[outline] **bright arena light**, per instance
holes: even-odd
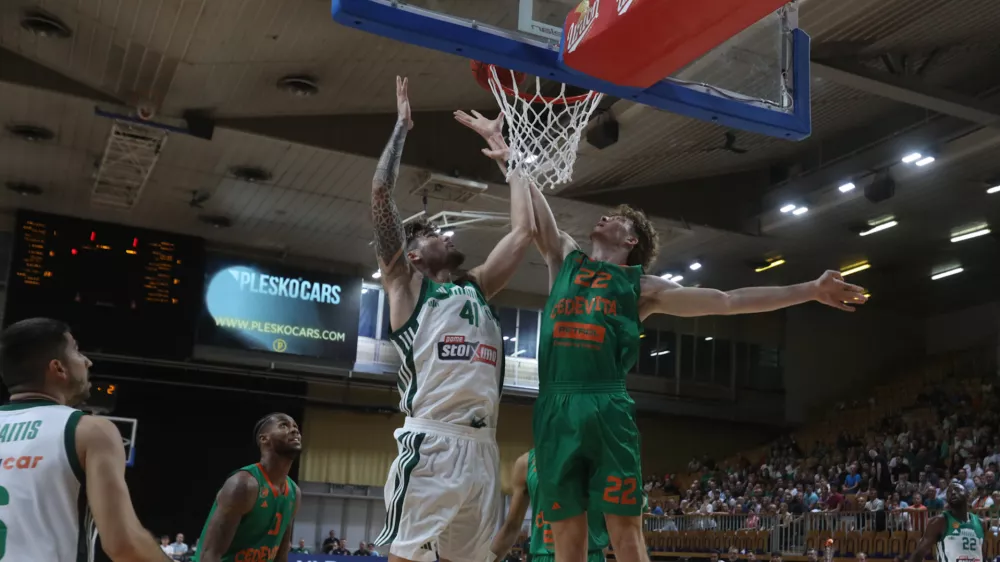
[[[952,237],[950,242],[955,243],[990,234],[991,230],[988,228],[981,228],[973,231],[960,234]]]
[[[1000,185],[998,185],[987,189],[987,194],[994,194],[1000,192]]]
[[[849,267],[841,271],[841,275],[845,277],[871,268],[871,264],[866,262],[858,264]]]
[[[661,351],[655,351],[651,352],[650,356],[653,357],[665,355],[670,353],[670,350],[665,350]]]
[[[780,212],[786,214],[793,211],[797,208],[797,206],[793,204],[786,204],[780,208]]]
[[[698,261],[694,262],[689,265],[689,269],[693,271],[697,271],[697,270],[701,269],[702,265]]]
[[[915,162],[919,160],[923,157],[920,153],[915,152],[906,155],[902,158],[902,162],[908,164]]]
[[[863,237],[872,234],[892,228],[898,225],[898,221],[893,220],[876,225],[868,230],[860,232],[859,235]]]
[[[382,275],[380,270],[376,270],[371,276],[373,279],[377,279],[381,278]]]
[[[676,275],[669,279],[669,280],[674,282],[676,283],[680,283],[685,278],[681,275]]]
[[[710,336],[704,338],[704,341],[712,341],[714,338]]]
[[[760,273],[780,266],[785,264],[787,260],[781,259],[776,259],[776,260],[768,262],[767,265],[755,268],[755,272]]]
[[[931,280],[937,280],[955,275],[963,272],[965,270],[961,267],[957,267],[931,276]]]
[[[804,214],[808,212],[808,208],[803,206],[801,207],[795,208],[792,214],[796,216],[799,216]]]
[[[455,232],[451,230],[447,231],[445,231],[442,235],[443,237],[448,238],[454,236]]]
[[[927,157],[921,159],[916,162],[915,163],[916,166],[921,167],[928,165],[934,162],[935,158],[931,156],[927,156]]]
[[[855,189],[856,185],[852,182],[848,182],[838,187],[838,190],[842,193],[846,193],[851,191]]]

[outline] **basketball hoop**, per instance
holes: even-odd
[[[510,132],[508,143],[510,150],[507,178],[517,173],[533,180],[540,189],[551,189],[558,185],[571,181],[581,136],[604,94],[594,91],[575,96],[566,96],[566,84],[561,84],[559,95],[552,98],[541,94],[541,78],[534,77],[534,93],[519,88],[526,76],[521,73],[473,61],[472,67],[481,86],[487,87],[494,94]]]

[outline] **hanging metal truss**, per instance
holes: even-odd
[[[115,120],[112,126],[102,158],[96,174],[91,199],[92,204],[112,207],[130,211],[138,201],[167,139],[169,133],[163,129]]]
[[[496,228],[508,226],[510,219],[509,214],[505,213],[482,211],[464,211],[442,211],[428,217],[425,211],[416,214],[404,220],[403,225],[422,218],[440,229],[445,229],[454,231],[473,228]]]

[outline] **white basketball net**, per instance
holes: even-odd
[[[558,185],[571,181],[581,136],[603,95],[597,92],[591,92],[583,98],[566,96],[566,84],[562,85],[558,96],[551,98],[540,96],[541,83],[539,78],[535,78],[535,94],[520,92],[513,72],[490,66],[491,76],[490,87],[502,111],[509,129],[510,158],[508,164],[507,180],[516,173],[533,180],[540,189],[551,189]],[[510,73],[510,81],[513,85],[510,91],[502,87],[497,72]]]

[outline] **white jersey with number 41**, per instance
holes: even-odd
[[[21,561],[72,562],[93,560],[93,525],[83,487],[83,472],[76,452],[75,435],[78,422],[83,412],[47,401],[36,400],[10,403],[0,406],[0,560]]]

